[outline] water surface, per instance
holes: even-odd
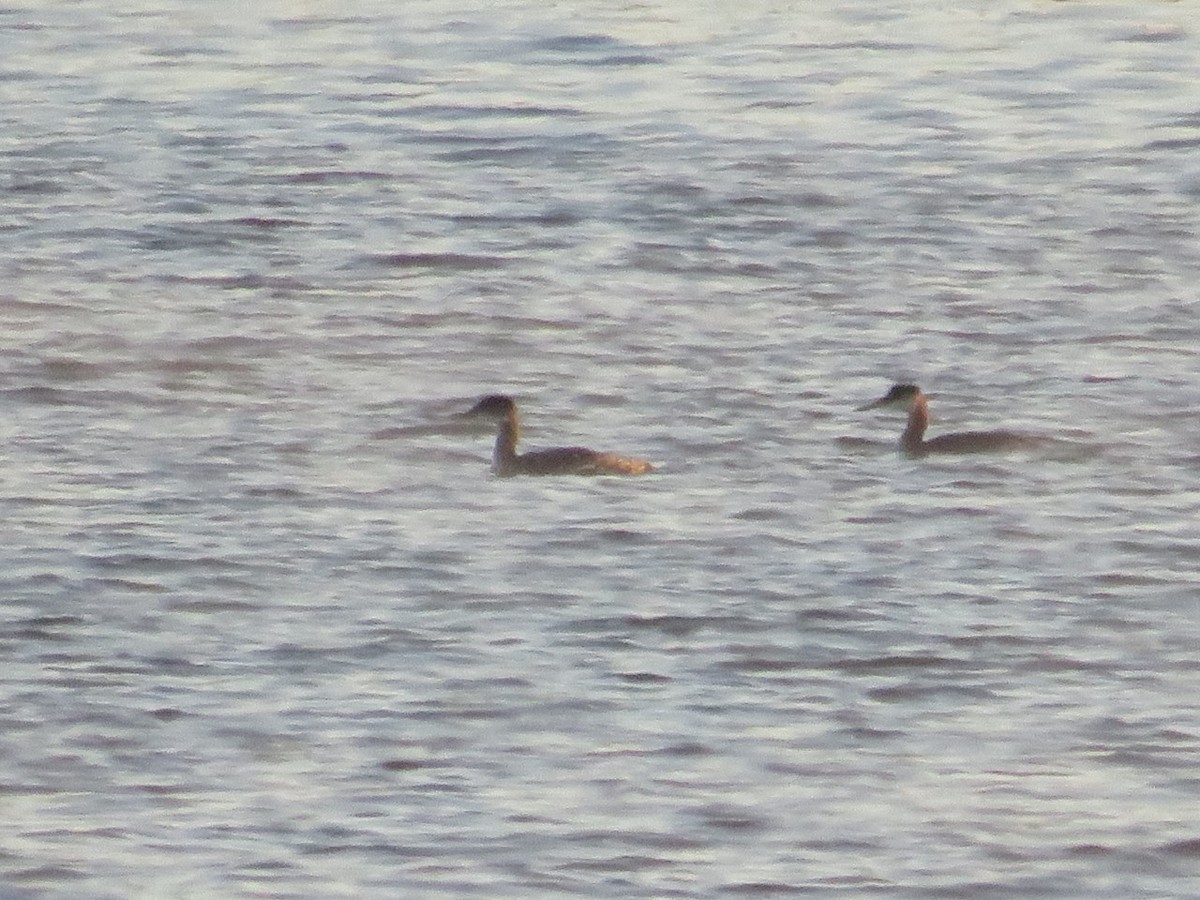
[[[1199,870],[1200,584],[1195,285],[1200,278],[1200,39],[1188,4],[1005,2],[985,9],[905,2],[703,8],[684,4],[278,3],[228,10],[146,0],[120,10],[91,1],[0,9],[0,463],[3,680],[0,684],[0,893],[7,897],[778,896],[1184,898]],[[644,479],[492,479],[489,436],[454,418],[481,394],[501,389],[520,398],[527,445],[581,444],[649,456],[662,470]],[[913,460],[896,453],[899,418],[853,411],[897,380],[915,380],[933,395],[934,429],[1011,427],[1065,438],[1053,453]]]

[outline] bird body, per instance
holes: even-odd
[[[650,472],[654,468],[648,461],[606,452],[601,452],[582,447],[565,447],[518,453],[516,447],[520,437],[520,418],[515,401],[507,395],[494,394],[483,397],[466,415],[487,418],[497,423],[498,428],[493,454],[493,470],[496,475],[504,477],[519,475],[599,475],[610,474],[635,475]]]
[[[901,448],[909,455],[919,456],[931,453],[964,453],[993,452],[1027,448],[1040,442],[1036,437],[1015,432],[1002,430],[962,432],[940,435],[926,440],[924,436],[930,421],[928,398],[915,384],[895,384],[884,397],[858,408],[864,410],[887,408],[900,408],[908,411],[908,420],[900,441]]]

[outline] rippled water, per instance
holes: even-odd
[[[0,427],[4,678],[0,685],[0,896],[9,897],[655,896],[1193,897],[1200,874],[1200,475],[1197,283],[1200,279],[1200,42],[1192,4],[1082,2],[750,4],[323,3],[189,4],[143,0],[0,7]],[[492,479],[489,436],[454,415],[495,389],[521,399],[528,445],[585,444],[652,457],[662,471],[644,479]],[[934,394],[935,429],[1009,426],[1065,439],[1046,453],[912,460],[896,454],[899,418],[854,410],[903,378]]]

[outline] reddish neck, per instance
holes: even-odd
[[[519,437],[519,422],[516,410],[511,410],[500,423],[494,448],[493,461],[494,468],[498,473],[504,471],[516,458],[516,447]]]
[[[919,452],[922,448],[924,435],[930,420],[928,405],[926,399],[922,394],[918,394],[914,399],[910,407],[907,425],[901,439],[901,443],[904,449],[910,452]]]

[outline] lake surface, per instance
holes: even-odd
[[[0,597],[0,897],[604,897],[1187,898],[1200,884],[1200,77],[1200,28],[1193,3],[1047,2],[640,3],[412,2],[213,4],[83,2],[0,7]],[[652,458],[659,472],[640,479],[496,479],[489,474],[492,434],[456,415],[493,390],[517,396],[529,448],[578,443]],[[896,452],[903,415],[855,410],[899,380],[932,394],[933,432],[1006,426],[1059,439],[1037,452],[913,459]]]

